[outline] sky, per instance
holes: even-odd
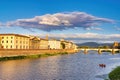
[[[120,15],[119,17],[120,11],[120,1],[118,0],[70,0],[0,0],[0,33],[13,33],[17,34],[34,35],[42,37],[44,37],[47,35],[51,38],[61,39],[62,38],[72,41],[76,43],[90,42],[107,43],[112,43],[115,41],[116,41],[120,42]]]

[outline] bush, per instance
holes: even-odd
[[[110,71],[109,76],[110,80],[120,80],[120,66],[116,68],[111,72]]]

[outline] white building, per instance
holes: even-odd
[[[52,39],[48,41],[48,43],[49,49],[61,49],[61,42],[58,40]]]

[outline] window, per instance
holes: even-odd
[[[25,46],[23,46],[23,49],[25,49]]]
[[[12,44],[11,47],[12,49]]]
[[[7,39],[9,38],[7,37],[6,37]]]
[[[5,47],[8,48],[8,46]]]
[[[13,37],[10,38],[13,39]]]
[[[8,43],[8,41],[5,42]]]
[[[22,46],[20,46],[20,49],[22,49]]]
[[[12,44],[12,41],[11,42]]]
[[[4,41],[1,42],[4,43]]]
[[[16,50],[18,48],[17,44],[16,46]]]
[[[4,37],[1,38],[4,39]]]

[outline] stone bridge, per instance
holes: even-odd
[[[95,48],[91,49],[93,48],[89,49],[85,49],[81,48],[83,49],[79,49],[79,51],[84,51],[84,54],[87,54],[89,50],[90,51],[97,51],[99,53],[97,54],[102,54],[102,52],[112,52],[110,53],[115,54],[117,50],[118,51],[120,52],[120,49],[101,49]]]

